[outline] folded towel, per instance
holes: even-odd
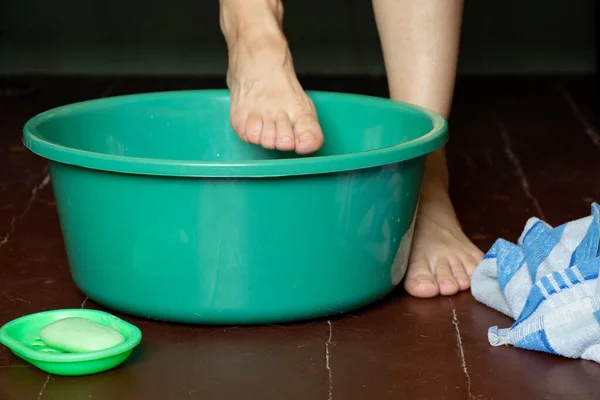
[[[544,352],[572,358],[580,358],[600,362],[600,282],[598,278],[600,267],[599,249],[600,245],[600,205],[593,203],[591,216],[570,222],[555,228],[536,218],[531,218],[527,223],[517,245],[501,239],[492,246],[472,276],[471,290],[476,300],[516,320],[511,328],[501,329],[495,326],[488,329],[488,340],[492,346],[511,345],[520,348]]]

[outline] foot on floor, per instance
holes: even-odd
[[[422,193],[416,223],[410,259],[404,285],[407,292],[414,296],[426,298],[440,295],[453,295],[470,287],[470,277],[483,257],[483,253],[472,243],[462,230],[456,215],[448,193],[445,175],[447,175],[444,155],[438,153],[430,157],[430,162],[441,164],[433,167],[429,166],[425,174]]]

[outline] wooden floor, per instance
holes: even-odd
[[[592,362],[562,358],[508,347],[493,348],[487,343],[487,329],[491,326],[509,327],[512,320],[477,303],[468,292],[452,297],[417,300],[399,290],[389,298],[362,311],[339,318],[286,326],[224,327],[179,326],[125,317],[143,330],[144,342],[124,366],[104,374],[79,378],[50,377],[13,356],[5,347],[0,348],[0,400],[55,399],[211,399],[412,399],[597,399],[600,394],[600,366]],[[595,126],[592,80],[585,78],[531,79],[527,78],[471,79],[459,81],[451,122],[451,142],[448,152],[452,178],[452,194],[464,229],[485,252],[497,237],[515,241],[528,218],[535,215],[554,225],[590,214],[590,202],[600,200],[600,136]],[[0,95],[0,325],[22,315],[48,309],[98,306],[79,292],[71,281],[45,163],[20,146],[21,127],[28,118],[53,106],[96,97],[155,90],[222,87],[222,80],[164,79],[63,79],[37,79],[8,91],[6,81]],[[306,88],[386,95],[384,80],[349,79],[305,79]]]

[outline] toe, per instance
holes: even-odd
[[[248,140],[246,134],[246,125],[247,115],[237,112],[232,111],[230,121],[232,127],[241,140],[248,143]]]
[[[263,121],[261,117],[252,113],[246,120],[246,130],[245,134],[249,142],[255,144],[260,144],[261,138],[261,134],[263,126]]]
[[[416,297],[426,298],[438,296],[439,292],[438,286],[427,262],[425,261],[411,261],[409,265],[406,278],[404,284],[406,291],[410,294]]]
[[[469,277],[473,274],[475,270],[481,261],[483,257],[483,253],[479,252],[468,253],[464,255],[461,259],[462,263],[464,267],[465,271]]]
[[[277,129],[276,148],[283,151],[289,151],[294,150],[295,146],[294,135],[292,127],[292,123],[287,115],[280,115],[277,119],[276,126],[277,124]]]
[[[323,135],[319,124],[315,115],[309,114],[304,114],[296,119],[294,125],[294,133],[296,140],[296,152],[300,154],[308,154],[316,151],[323,145]]]
[[[267,149],[275,149],[276,140],[277,132],[276,122],[272,119],[268,119],[264,118],[263,121],[262,132],[260,142],[261,146]]]
[[[436,279],[440,289],[440,294],[445,295],[452,295],[457,293],[459,289],[459,285],[454,277],[448,260],[444,258],[436,260],[435,273]]]
[[[451,272],[457,283],[460,291],[467,290],[470,286],[470,279],[465,270],[463,263],[459,260],[454,260],[450,262]]]

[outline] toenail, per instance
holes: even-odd
[[[442,280],[442,282],[443,284],[454,285],[454,282],[448,279],[446,279]]]
[[[298,139],[299,143],[300,142],[310,141],[315,139],[315,137],[313,134],[307,133],[306,134],[302,134]]]
[[[281,138],[281,142],[283,143],[287,143],[292,141],[292,137],[290,136],[285,136]]]
[[[431,279],[422,277],[424,278],[417,278],[416,280],[418,284],[434,284],[434,283]]]

